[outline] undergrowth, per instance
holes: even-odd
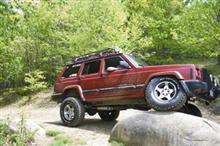
[[[0,122],[0,146],[26,146],[30,144],[33,140],[34,133],[29,131],[27,128],[26,130],[24,118],[25,117],[21,116],[21,121],[19,122],[18,129],[15,131],[14,131],[11,129],[9,127],[10,120],[9,119],[1,121]]]

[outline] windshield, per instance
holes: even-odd
[[[147,64],[139,58],[134,56],[131,54],[126,54],[126,57],[130,60],[128,61],[132,62],[132,65],[133,63],[136,67],[141,66],[146,66]]]

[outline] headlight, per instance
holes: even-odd
[[[211,74],[209,75],[212,82],[213,82],[213,75]]]

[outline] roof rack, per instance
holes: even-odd
[[[81,56],[73,57],[72,59],[72,63],[79,63],[90,60],[95,59],[102,57],[105,57],[113,55],[122,53],[122,52],[121,48],[116,47],[115,49],[111,48],[106,48],[108,49],[101,50],[87,54]]]

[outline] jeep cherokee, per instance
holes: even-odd
[[[61,118],[64,124],[68,126],[77,126],[83,121],[86,111],[90,116],[98,113],[101,118],[106,121],[111,121],[116,119],[119,115],[120,110],[131,108],[145,110],[152,108],[158,111],[177,111],[182,109],[189,101],[193,101],[196,99],[203,99],[207,101],[210,101],[218,97],[220,93],[219,84],[219,80],[208,73],[206,69],[197,66],[193,64],[187,64],[148,66],[132,55],[123,53],[120,49],[108,49],[96,52],[95,52],[82,56],[73,58],[72,62],[64,67],[64,68],[58,76],[54,88],[54,92],[53,96],[61,102],[60,113]]]

